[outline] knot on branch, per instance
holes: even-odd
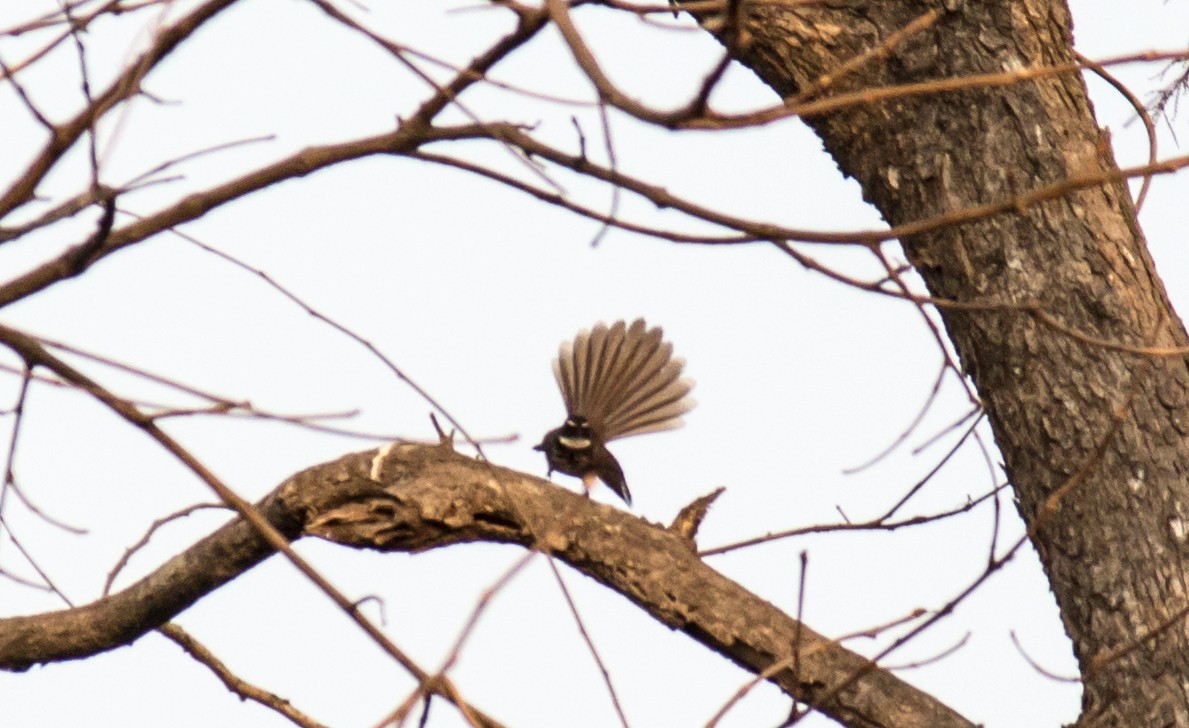
[[[700,497],[683,507],[667,530],[679,536],[686,541],[691,550],[696,550],[696,533],[713,502],[724,492],[725,488],[720,486],[710,493]]]
[[[396,441],[376,450],[354,454],[295,476],[285,491],[291,506],[304,514],[304,534],[349,546],[392,551],[420,551],[456,543],[483,539],[524,543],[532,540],[511,502],[509,492],[519,486],[522,477],[455,452],[448,438],[432,445]]]

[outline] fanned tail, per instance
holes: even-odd
[[[659,327],[648,329],[643,319],[637,319],[630,326],[619,320],[609,327],[601,323],[589,331],[582,331],[574,341],[563,344],[554,363],[554,372],[569,414],[585,417],[591,428],[605,441],[678,427],[682,424],[681,416],[695,405],[688,395],[694,383],[681,377],[684,361],[672,356],[672,345],[662,341],[664,331]]]

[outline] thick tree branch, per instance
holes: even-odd
[[[238,518],[211,535],[169,560],[150,575],[118,593],[81,607],[38,615],[0,619],[0,669],[23,670],[35,664],[81,658],[132,643],[142,635],[164,624],[203,596],[238,576],[274,552],[254,527],[242,518]],[[274,527],[291,539],[300,534],[300,523],[276,498],[268,498],[257,509]]]
[[[1119,174],[1106,136],[1097,128],[1080,75],[1057,74],[1028,83],[895,98],[807,119],[845,173],[855,178],[901,239],[905,251],[934,298],[958,304],[939,307],[950,337],[980,396],[1081,666],[1085,688],[1080,726],[1189,725],[1184,686],[1189,679],[1189,640],[1182,620],[1176,629],[1163,629],[1189,602],[1183,564],[1187,548],[1184,503],[1189,502],[1189,369],[1184,358],[1152,358],[1140,349],[1181,353],[1189,342],[1150,259],[1126,186],[1109,180]],[[836,95],[862,95],[889,88],[946,89],[1015,69],[1075,67],[1068,7],[1059,0],[1025,0],[1016,4],[913,1],[897,3],[748,4],[743,27],[752,39],[735,54],[784,98],[815,87],[928,11],[945,8],[935,25],[898,45],[885,62],[855,70],[830,89]],[[1104,182],[1033,200],[1037,204],[984,217],[967,216],[1023,189],[1051,189],[1079,178]],[[1046,318],[1014,316],[1008,310],[1021,304],[1042,306]],[[1011,304],[1001,310],[964,307],[988,301]],[[947,220],[945,227],[915,227],[920,220]],[[1076,493],[1061,490],[1078,473]]]
[[[290,538],[308,534],[352,547],[413,552],[479,540],[534,546],[624,595],[665,625],[685,633],[753,673],[772,672],[770,679],[786,693],[847,725],[856,727],[895,726],[971,727],[971,723],[926,694],[829,639],[814,632],[703,563],[683,535],[531,477],[462,456],[448,446],[406,445],[349,455],[294,475],[259,505],[260,512]],[[123,591],[78,609],[0,620],[0,667],[17,671],[37,663],[83,657],[125,645],[177,615],[195,601],[263,560],[272,550],[249,524],[238,518]]]
[[[283,181],[299,178],[331,166],[372,155],[408,153],[431,141],[491,136],[482,123],[459,131],[434,129],[432,119],[472,85],[481,81],[489,70],[514,50],[529,41],[544,27],[548,19],[546,12],[526,10],[518,15],[518,25],[470,63],[447,84],[440,86],[411,116],[392,131],[344,143],[312,147],[206,191],[190,195],[163,210],[112,232],[96,250],[88,250],[87,265],[177,225],[200,218],[215,208]],[[187,23],[179,23],[143,58],[90,107],[55,134],[44,151],[9,191],[0,197],[0,218],[29,199],[40,181],[93,120],[137,88],[143,75],[207,17],[196,12]],[[78,254],[84,243],[0,285],[0,308],[83,272],[77,265]],[[219,0],[202,7],[212,14],[234,0]]]
[[[378,628],[358,612],[355,605],[310,564],[289,547],[293,537],[271,521],[275,516],[264,514],[229,488],[206,467],[132,403],[117,396],[49,352],[36,339],[0,324],[0,340],[23,358],[28,366],[43,366],[101,402],[127,422],[141,430],[187,467],[207,485],[253,529],[269,550],[277,550],[341,609],[381,648],[425,686],[426,690],[441,695],[458,707],[470,725],[480,728],[497,728],[497,723],[465,703],[449,681],[443,677],[431,675],[421,668]],[[255,549],[245,548],[245,567],[254,564],[257,556]],[[191,595],[195,598],[206,592],[200,589]],[[133,611],[145,605],[131,605]],[[148,617],[151,612],[143,612],[141,616]]]

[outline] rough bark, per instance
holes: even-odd
[[[1124,184],[1107,184],[1028,208],[904,239],[904,249],[934,295],[965,305],[941,309],[949,333],[985,404],[1026,522],[1046,568],[1086,683],[1082,725],[1121,726],[1189,725],[1186,585],[1179,565],[1189,535],[1187,369],[1184,357],[1155,358],[1092,342],[1181,347],[1189,343],[1152,266]],[[377,485],[368,477],[372,453],[351,456],[297,475],[261,508],[290,537],[305,531],[351,545],[411,551],[479,539],[534,545],[619,591],[653,615],[757,673],[800,655],[772,677],[786,692],[851,726],[969,725],[950,710],[784,615],[700,563],[681,536],[531,479],[432,448],[396,449]],[[924,220],[1114,165],[1079,76],[1070,73],[1005,87],[908,96],[808,119],[840,164],[893,225]],[[743,3],[744,34],[729,43],[737,56],[786,97],[870,51],[926,13],[937,12],[937,21],[829,87],[834,92],[1073,62],[1065,4],[1051,0],[1013,2],[827,0],[819,3]],[[78,609],[0,621],[0,667],[17,670],[38,662],[75,658],[127,644],[266,557],[269,549],[238,519],[122,593]],[[35,287],[9,287],[11,301],[77,272],[68,266],[21,278]],[[187,220],[228,198],[214,195],[176,213]],[[1079,338],[1040,321],[1037,305],[1053,320],[1084,335]],[[393,148],[399,140],[360,146],[355,156]],[[276,171],[270,182],[312,169],[294,157],[297,172]],[[103,253],[131,243],[115,230]],[[256,183],[226,188],[237,195],[260,187]]]
[[[141,636],[165,623],[207,594],[230,581],[271,555],[274,551],[249,523],[238,518],[168,561],[149,575],[125,590],[80,607],[35,615],[0,619],[0,670],[23,671],[36,664],[83,658],[132,643]],[[287,537],[296,537],[298,524],[282,503],[270,498],[257,506],[262,514]]]
[[[393,551],[419,551],[475,540],[531,545],[623,594],[666,626],[680,630],[753,673],[767,672],[783,691],[854,728],[896,727],[970,728],[974,725],[936,700],[833,641],[822,637],[704,564],[691,546],[688,530],[663,528],[541,480],[458,455],[448,446],[402,445],[353,455],[303,471],[284,483],[260,505],[271,522],[288,536],[311,535],[354,547]],[[19,670],[40,662],[79,658],[128,644],[266,557],[269,548],[242,519],[236,519],[128,589],[85,607],[34,616],[0,619],[0,669]]]
[[[1187,590],[1181,563],[1189,530],[1187,371],[1185,358],[1145,356],[1088,342],[1088,337],[1135,346],[1183,347],[1189,342],[1153,267],[1125,184],[1111,182],[1032,207],[902,240],[907,254],[935,297],[987,308],[941,308],[945,326],[983,400],[1018,501],[1055,593],[1085,681],[1081,726],[1189,726],[1189,648],[1184,617]],[[859,181],[866,196],[894,226],[981,204],[994,202],[1080,174],[1115,168],[1104,136],[1096,126],[1081,75],[1070,73],[1005,87],[911,96],[808,119],[844,172]],[[889,35],[931,10],[940,13],[936,23],[832,88],[831,92],[1073,63],[1071,21],[1063,1],[1035,0],[1008,3],[844,1],[795,5],[777,3],[745,4],[737,56],[785,98],[881,44]],[[1034,303],[1062,325],[1086,335],[1080,339],[1046,325],[1028,309]]]

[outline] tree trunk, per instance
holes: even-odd
[[[1189,460],[1185,358],[1135,353],[1135,347],[1184,347],[1189,342],[1149,258],[1125,182],[1114,181],[994,216],[906,237],[901,244],[934,297],[962,305],[940,308],[947,330],[990,418],[1020,509],[1052,585],[1085,682],[1081,725],[1142,726],[1189,725],[1189,642],[1183,622],[1187,592],[1181,562],[1189,527],[1189,496],[1184,471]],[[845,173],[852,176],[893,226],[999,201],[1079,175],[1116,169],[1103,134],[1096,125],[1081,75],[1070,72],[1006,86],[915,95],[860,105],[808,119]],[[1071,20],[1063,2],[1044,0],[1002,3],[863,2],[745,4],[735,54],[786,99],[848,61],[876,49],[893,33],[933,10],[937,20],[831,87],[830,93],[1073,63]]]

